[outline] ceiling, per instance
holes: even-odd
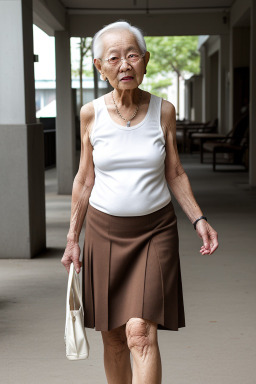
[[[208,10],[216,11],[230,8],[234,2],[234,0],[128,0],[124,1],[116,0],[93,0],[95,1],[87,0],[59,0],[62,5],[66,8],[68,12],[81,12],[89,10],[94,11],[106,10],[125,11],[146,11],[150,12],[165,11],[186,11],[184,10],[197,11]]]
[[[249,4],[249,0],[245,0],[239,1],[239,6],[237,6],[238,0],[124,0],[51,0],[33,0],[33,22],[51,36],[57,31],[67,30],[70,36],[92,36],[103,26],[118,20],[128,20],[131,24],[139,26],[148,36],[177,35],[220,35],[229,33],[229,24],[230,16],[236,15],[237,21],[233,18],[232,22],[245,26],[250,24],[250,12],[245,12]]]

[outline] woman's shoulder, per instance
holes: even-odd
[[[161,112],[161,125],[163,129],[165,137],[167,137],[167,133],[171,131],[172,132],[174,132],[176,129],[176,111],[174,105],[170,102],[164,99],[163,99],[162,103]]]
[[[159,96],[146,92],[144,92],[152,96],[156,99],[160,99],[162,100],[161,107],[161,114],[168,117],[176,116],[176,112],[175,108],[173,104],[167,100]]]
[[[174,116],[176,116],[176,112],[175,107],[172,103],[167,100],[163,99],[162,102],[162,116],[165,116],[170,118]]]
[[[84,119],[85,118],[87,119],[94,116],[94,106],[92,101],[90,102],[89,102],[83,105],[80,110],[80,117]]]
[[[94,107],[93,102],[92,101],[83,105],[80,110],[81,131],[81,134],[83,137],[86,132],[90,135],[91,131],[95,116]]]

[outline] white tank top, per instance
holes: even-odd
[[[145,119],[136,125],[128,127],[117,124],[110,116],[103,96],[93,101],[95,112],[95,121],[90,134],[90,140],[93,147],[93,158],[95,173],[95,182],[89,198],[89,203],[98,210],[116,216],[139,216],[151,213],[160,209],[171,201],[171,195],[165,177],[165,141],[161,124],[161,105],[162,99],[152,94]]]

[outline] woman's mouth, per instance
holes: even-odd
[[[122,78],[121,77],[121,81],[125,81],[124,82],[133,80],[134,78],[131,76],[126,76]]]

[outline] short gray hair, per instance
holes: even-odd
[[[92,50],[93,58],[101,58],[103,53],[102,39],[101,39],[103,34],[114,29],[121,29],[130,31],[135,37],[137,41],[138,45],[140,49],[143,54],[147,51],[146,43],[144,38],[143,33],[138,27],[133,26],[127,22],[122,20],[107,25],[105,26],[94,35],[92,42]]]

